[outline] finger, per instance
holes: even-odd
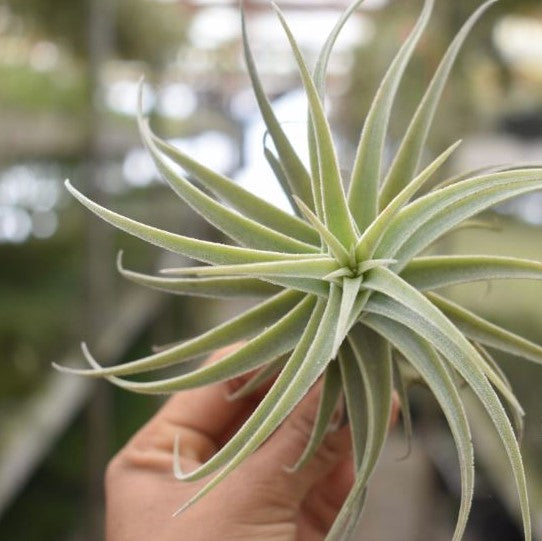
[[[341,462],[327,475],[317,482],[309,492],[303,504],[299,522],[300,538],[311,538],[327,533],[335,520],[354,483],[353,459],[349,458]]]
[[[261,397],[260,391],[248,397],[232,401],[227,398],[248,380],[252,372],[227,381],[174,394],[158,412],[132,439],[129,445],[136,446],[140,449],[156,449],[172,452],[175,437],[180,436],[180,455],[200,462],[205,461],[223,445],[225,438],[232,432],[232,426],[237,426],[249,415]],[[239,343],[213,353],[205,363],[212,363],[239,348]]]
[[[350,458],[351,454],[351,438],[348,426],[327,434],[314,456],[301,470],[293,473],[286,470],[297,462],[310,439],[318,408],[321,386],[317,384],[286,419],[278,429],[251,459],[262,482],[268,482],[288,496],[288,500],[294,505],[299,505],[313,486],[331,472],[338,463]]]
[[[303,504],[299,525],[300,538],[307,539],[317,538],[325,535],[331,528],[353,485],[355,476],[352,459],[347,459],[336,466],[330,473],[315,484],[308,494]],[[399,399],[395,390],[392,397],[392,406],[389,426],[390,430],[396,425],[400,411]]]
[[[392,396],[392,403],[391,412],[390,416],[389,429],[391,429],[397,424],[401,410],[400,406],[400,402],[398,393],[394,389]]]

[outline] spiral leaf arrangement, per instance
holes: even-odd
[[[294,207],[295,215],[288,214],[206,167],[156,136],[140,113],[138,122],[142,138],[159,170],[176,194],[236,244],[228,245],[190,238],[150,227],[95,204],[66,181],[67,190],[92,212],[116,227],[160,247],[209,264],[205,266],[165,270],[169,276],[151,276],[124,269],[120,255],[117,267],[123,276],[142,285],[177,294],[217,297],[260,296],[265,300],[240,315],[196,337],[146,357],[114,367],[101,367],[83,344],[83,352],[92,369],[58,368],[67,372],[105,378],[122,388],[141,393],[171,393],[226,380],[254,370],[254,375],[232,398],[249,394],[266,380],[274,380],[268,393],[244,425],[219,452],[193,472],[181,472],[176,460],[175,475],[184,482],[215,475],[181,510],[199,500],[267,439],[319,378],[323,378],[321,401],[310,442],[294,469],[301,468],[311,458],[331,425],[336,406],[344,400],[353,440],[355,482],[328,536],[329,541],[349,538],[361,514],[367,484],[385,442],[395,384],[399,393],[407,434],[410,428],[405,366],[415,370],[433,393],[447,420],[457,448],[461,474],[462,496],[453,540],[462,539],[473,498],[474,466],[470,427],[457,385],[469,386],[489,415],[507,454],[519,497],[526,541],[532,538],[525,474],[518,442],[524,412],[486,346],[542,364],[542,347],[489,322],[433,291],[452,284],[507,278],[542,279],[542,263],[512,257],[421,255],[433,242],[492,205],[542,188],[542,169],[496,169],[473,172],[442,182],[419,197],[419,192],[457,148],[456,142],[422,170],[421,157],[442,91],[459,50],[475,22],[495,0],[484,3],[463,26],[447,50],[414,115],[389,169],[383,171],[383,151],[392,108],[404,71],[429,20],[435,0],[426,0],[419,19],[388,69],[366,117],[349,183],[343,181],[323,103],[328,59],[341,28],[363,0],[355,0],[332,28],[311,74],[281,11],[273,5],[293,51],[309,104],[308,137],[311,165],[306,169],[285,134],[265,94],[250,49],[244,19],[242,26],[245,57],[253,89],[275,151],[265,148],[266,157]],[[142,382],[123,377],[181,363],[241,339],[244,345],[217,362],[174,377]],[[189,174],[197,183],[188,180],[173,163]]]

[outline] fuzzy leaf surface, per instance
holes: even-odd
[[[457,56],[464,42],[472,28],[486,10],[498,0],[490,0],[479,7],[467,21],[458,33],[443,58],[410,124],[390,169],[384,181],[380,195],[380,208],[386,207],[393,198],[403,189],[410,179],[414,177],[418,168],[432,123],[446,83]]]
[[[257,221],[261,224],[306,243],[313,244],[318,243],[318,236],[310,225],[296,217],[291,215],[245,189],[232,180],[213,171],[192,159],[176,147],[152,134],[152,139],[155,144],[165,155],[187,171],[194,175],[200,183],[243,215]]]
[[[427,296],[435,306],[439,308],[454,324],[458,329],[470,339],[486,346],[518,356],[542,365],[542,346],[528,340],[485,319],[441,296],[433,293],[426,293]]]
[[[434,0],[425,0],[424,7],[416,25],[391,64],[377,92],[366,119],[355,157],[348,198],[349,207],[360,231],[364,232],[377,216],[378,210],[378,193],[380,182],[382,162],[387,131],[392,108],[398,88],[408,63],[423,32],[428,23],[434,4]]]
[[[266,297],[277,293],[282,290],[277,286],[254,278],[235,277],[167,278],[141,273],[124,268],[119,254],[117,267],[120,274],[125,278],[140,285],[165,292],[181,295],[217,298],[256,297]]]
[[[338,541],[350,537],[360,518],[361,504],[370,477],[375,467],[386,439],[389,427],[392,399],[392,368],[389,344],[368,328],[357,325],[348,336],[348,340],[361,374],[367,403],[367,416],[366,443],[360,466],[356,470],[356,476],[354,484],[341,509],[327,537],[328,541]]]
[[[103,220],[123,231],[164,249],[201,261],[213,264],[239,264],[270,261],[282,261],[291,259],[292,255],[287,253],[258,250],[205,241],[168,232],[139,222],[112,211],[94,202],[73,187],[70,182],[66,181],[65,185],[72,195],[82,204]],[[321,257],[321,254],[296,254],[296,259]]]
[[[288,235],[278,232],[250,218],[244,216],[211,198],[184,177],[173,170],[160,153],[153,140],[145,121],[139,119],[141,136],[158,169],[175,193],[211,224],[233,240],[247,247],[279,252],[296,253],[314,253],[319,250],[314,246],[294,239]]]
[[[423,196],[402,209],[392,221],[384,234],[374,256],[380,258],[393,258],[399,260],[393,269],[399,271],[417,254],[440,236],[462,221],[489,208],[494,205],[525,193],[542,189],[542,170],[518,170],[513,172],[498,173],[467,180]]]
[[[525,474],[517,440],[504,408],[479,364],[479,354],[474,348],[441,312],[414,290],[407,288],[396,288],[386,283],[376,287],[387,291],[388,299],[373,295],[365,307],[367,311],[376,313],[403,324],[429,342],[459,373],[475,393],[492,420],[507,453],[514,476],[519,497],[526,540],[531,538],[531,526]]]
[[[249,338],[277,321],[296,306],[303,299],[303,295],[297,292],[283,291],[274,297],[263,302],[240,315],[233,318],[196,337],[147,357],[120,365],[95,370],[58,367],[59,369],[70,373],[93,376],[131,375],[169,366],[189,360],[218,348],[223,347],[234,342]]]
[[[244,14],[242,20],[242,34],[244,54],[248,72],[252,83],[252,87],[264,122],[276,148],[280,159],[280,163],[288,182],[291,192],[303,200],[309,207],[313,208],[313,199],[310,176],[305,167],[296,153],[281,126],[266,95],[261,81],[257,71],[253,55],[249,44]]]
[[[365,319],[364,323],[379,333],[395,347],[416,369],[423,378],[433,393],[448,421],[457,449],[460,466],[462,491],[460,509],[453,539],[459,541],[463,536],[472,502],[474,486],[474,455],[468,420],[457,388],[446,367],[433,348],[415,333],[399,323],[383,317],[372,314]]]
[[[299,343],[304,345],[300,348],[302,355],[300,366],[277,402],[276,400],[273,408],[261,423],[256,432],[237,452],[226,466],[211,481],[183,506],[181,510],[186,509],[210,490],[236,467],[241,462],[262,444],[299,402],[326,368],[330,360],[332,346],[326,338],[327,334],[334,332],[339,308],[340,296],[336,287],[332,286],[328,302],[315,331],[311,327],[313,339],[309,347],[301,339]],[[272,391],[286,371],[287,364],[274,386],[255,411],[247,423],[254,418],[261,407],[264,412],[269,405],[268,397],[272,399]],[[219,452],[207,463],[200,467],[191,474],[185,478],[200,478],[207,465],[212,463],[214,459],[218,461]],[[221,450],[226,452],[228,444]]]
[[[140,382],[131,381],[114,376],[108,376],[108,380],[118,386],[138,393],[149,394],[171,393],[228,380],[262,366],[292,350],[299,339],[314,307],[314,298],[307,297],[278,321],[244,344],[240,348],[210,365],[204,366],[186,374],[160,380]],[[85,355],[89,363],[96,368],[100,367],[86,350]]]
[[[313,458],[324,438],[328,432],[333,416],[336,414],[338,401],[341,395],[342,388],[341,381],[341,377],[338,363],[332,361],[326,370],[318,408],[310,438],[302,454],[297,462],[291,469],[292,473],[302,468]]]
[[[309,102],[310,111],[316,137],[318,152],[320,176],[322,183],[322,192],[323,210],[325,217],[325,223],[329,230],[348,248],[356,239],[356,233],[346,200],[338,162],[330,128],[325,115],[324,109],[313,80],[295,40],[282,14],[274,3],[274,8],[285,31],[298,65],[302,80]]]
[[[527,279],[542,280],[542,263],[535,261],[516,258],[491,256],[433,256],[413,259],[401,272],[401,277],[418,290],[431,290],[457,284],[496,279]]]

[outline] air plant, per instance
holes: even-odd
[[[292,203],[295,215],[283,211],[201,164],[155,135],[140,112],[139,127],[142,138],[163,177],[180,197],[236,245],[204,241],[156,229],[99,206],[66,182],[67,190],[92,212],[116,227],[160,247],[210,265],[166,270],[167,276],[151,276],[125,269],[119,255],[118,272],[136,283],[177,294],[217,297],[261,296],[264,300],[240,315],[196,337],[134,361],[111,367],[101,367],[83,344],[83,353],[92,369],[59,368],[67,372],[105,378],[119,387],[141,393],[171,393],[226,380],[254,370],[255,374],[235,396],[247,395],[265,380],[275,377],[269,391],[244,425],[220,451],[193,472],[182,472],[175,463],[175,475],[184,482],[215,475],[181,510],[199,500],[267,439],[320,377],[325,380],[310,442],[294,469],[301,468],[311,458],[331,424],[337,403],[344,401],[353,439],[355,482],[328,536],[329,540],[347,539],[358,522],[369,480],[386,439],[394,385],[398,387],[404,417],[408,420],[408,397],[405,389],[405,366],[416,372],[435,396],[447,420],[457,448],[461,474],[462,496],[453,540],[462,539],[473,499],[474,467],[470,429],[458,386],[469,386],[487,412],[507,454],[519,496],[525,539],[531,540],[531,526],[524,468],[518,442],[523,412],[503,373],[485,348],[501,350],[541,364],[542,347],[489,322],[433,291],[452,284],[510,278],[542,279],[542,263],[509,257],[422,255],[432,243],[481,212],[512,197],[542,189],[542,169],[532,168],[477,171],[428,187],[428,183],[460,144],[455,143],[422,169],[422,155],[443,89],[459,50],[475,22],[496,0],[487,1],[471,16],[450,45],[426,91],[389,168],[383,169],[383,152],[392,108],[404,71],[429,20],[435,0],[426,0],[418,21],[388,69],[365,120],[350,179],[343,180],[323,104],[327,64],[338,33],[363,0],[355,0],[342,15],[326,40],[312,74],[279,8],[273,5],[293,51],[309,104],[308,137],[311,164],[305,167],[287,138],[265,94],[255,66],[243,18],[243,44],[250,79],[275,152],[267,148],[264,153]],[[140,382],[124,377],[178,364],[238,340],[245,340],[240,348],[217,362],[171,378]],[[179,165],[195,182],[179,173]]]

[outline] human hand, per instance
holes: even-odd
[[[239,388],[247,378],[241,377],[227,382],[183,392],[173,396],[112,460],[106,473],[106,541],[156,540],[161,541],[257,540],[262,541],[313,541],[323,539],[331,526],[353,482],[353,470],[350,433],[347,426],[328,434],[314,458],[302,469],[294,474],[284,468],[295,464],[309,440],[318,405],[319,385],[314,387],[273,435],[252,455],[201,500],[173,519],[172,513],[199,490],[207,480],[181,484],[173,475],[173,447],[177,434],[181,439],[180,459],[183,470],[190,471],[207,460],[226,443],[256,407],[265,391],[234,401],[228,401],[227,396]],[[223,350],[209,358],[211,363],[229,351]]]

